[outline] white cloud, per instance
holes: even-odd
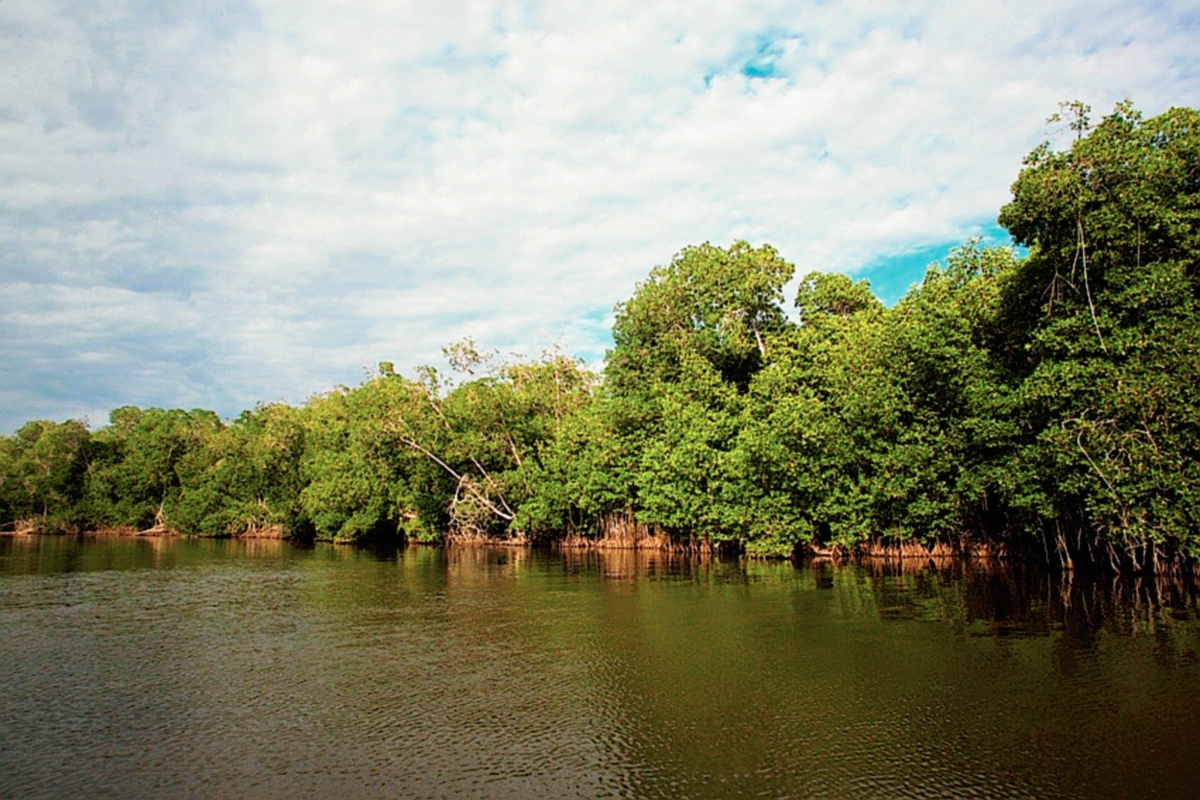
[[[603,356],[611,310],[649,270],[686,244],[742,238],[772,243],[804,270],[859,270],[886,257],[960,240],[992,222],[1025,153],[1046,134],[1042,121],[1061,99],[1084,99],[1102,113],[1126,95],[1149,113],[1200,102],[1194,42],[1200,20],[1186,5],[1113,3],[543,3],[208,3],[189,9],[133,1],[96,6],[5,0],[0,13],[0,298],[14,309],[0,332],[0,430],[32,417],[86,413],[124,403],[209,406],[229,415],[260,400],[291,400],[360,378],[362,366],[389,359],[404,367],[437,359],[441,345],[470,333],[484,346],[533,354],[556,341],[596,363]]]

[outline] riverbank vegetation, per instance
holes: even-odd
[[[29,423],[0,442],[0,521],[9,529],[85,529],[362,540],[499,541],[788,555],[804,551],[1031,554],[1057,565],[1160,571],[1194,565],[1200,553],[1200,342],[1200,112],[1178,108],[1146,120],[1126,102],[1093,127],[1082,104],[1067,105],[1063,120],[1075,137],[1069,147],[1040,146],[1028,156],[998,219],[1028,255],[967,241],[892,308],[884,308],[865,282],[819,271],[802,277],[791,310],[784,301],[794,268],[769,245],[690,246],[653,272],[617,310],[613,345],[600,375],[561,351],[530,360],[499,362],[467,340],[446,349],[451,376],[429,368],[404,378],[387,363],[360,385],[317,396],[301,407],[262,405],[229,422],[208,411],[121,408],[95,433],[78,421]]]

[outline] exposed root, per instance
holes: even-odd
[[[460,527],[444,536],[442,541],[444,545],[457,548],[470,547],[503,547],[526,548],[531,547],[534,543],[521,534],[505,538],[492,537],[482,530],[467,531]]]
[[[907,560],[925,562],[934,562],[957,559],[967,559],[985,561],[1007,559],[1010,554],[1007,545],[1001,542],[963,540],[948,542],[939,539],[929,545],[913,539],[875,539],[852,547],[836,544],[827,546],[816,543],[808,543],[798,548],[797,557],[808,560],[825,560],[839,563],[854,560]]]
[[[240,533],[236,534],[235,538],[246,539],[259,539],[280,540],[289,538],[288,533],[282,525],[277,523],[271,524],[258,524],[251,521],[248,528]]]
[[[719,552],[720,543],[714,544],[706,538],[692,536],[684,537],[672,535],[655,526],[650,526],[637,522],[632,513],[607,515],[601,522],[598,536],[588,536],[572,533],[554,543],[557,548],[565,550],[643,550],[685,555],[710,556]]]
[[[76,527],[61,523],[47,523],[44,519],[35,517],[11,521],[0,527],[0,535],[22,536],[45,535],[73,535],[79,532]]]
[[[161,506],[156,513],[154,523],[150,528],[137,531],[134,535],[140,537],[146,536],[161,537],[179,536],[182,535],[180,531],[166,524],[165,516]]]
[[[100,536],[128,536],[130,537],[138,535],[138,530],[131,526],[100,526],[86,531],[86,534]]]
[[[13,532],[17,535],[36,535],[44,532],[45,528],[41,520],[34,518],[29,519],[19,520],[14,523],[14,528]]]

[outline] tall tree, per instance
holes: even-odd
[[[1023,377],[1021,414],[1026,421],[1026,442],[1012,471],[1011,502],[1050,531],[1063,558],[1108,556],[1114,562],[1155,562],[1165,548],[1196,554],[1200,522],[1194,501],[1200,488],[1200,409],[1195,388],[1200,377],[1200,112],[1177,108],[1148,120],[1124,102],[1093,128],[1084,105],[1070,104],[1067,119],[1076,138],[1062,151],[1045,144],[1032,152],[1013,188],[1013,200],[1001,211],[1000,222],[1031,252],[1006,286],[1002,319],[1009,336],[1003,351],[1011,370]]]
[[[212,411],[125,407],[112,411],[109,425],[99,430],[94,437],[98,452],[89,467],[87,479],[87,515],[96,524],[145,528],[157,525],[175,526],[174,513],[182,495],[183,483],[179,468],[191,452],[202,449],[223,428],[219,417]]]
[[[613,332],[615,343],[605,367],[606,394],[615,435],[613,442],[625,460],[615,468],[631,476],[637,495],[628,501],[641,521],[681,534],[702,536],[714,542],[740,540],[747,515],[739,487],[740,462],[735,453],[740,409],[754,376],[775,356],[776,343],[789,326],[781,306],[783,287],[793,275],[793,267],[769,246],[753,247],[744,241],[724,249],[708,244],[683,249],[668,266],[656,268],[629,301],[618,306]]]
[[[0,437],[0,524],[11,524],[21,521],[33,522],[45,529],[68,528],[85,521],[80,505],[85,489],[85,475],[93,449],[90,432],[81,421],[72,420],[64,423],[34,421],[22,426],[13,437]]]

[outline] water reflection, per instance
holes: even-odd
[[[1198,796],[1200,786],[1184,744],[1200,726],[1200,628],[1195,592],[1172,582],[1082,581],[999,563],[866,564],[859,566],[686,559],[659,553],[415,547],[367,550],[324,545],[298,550],[280,542],[24,538],[0,538],[1,725],[0,795],[52,797],[81,793],[91,796],[388,796],[991,797]]]

